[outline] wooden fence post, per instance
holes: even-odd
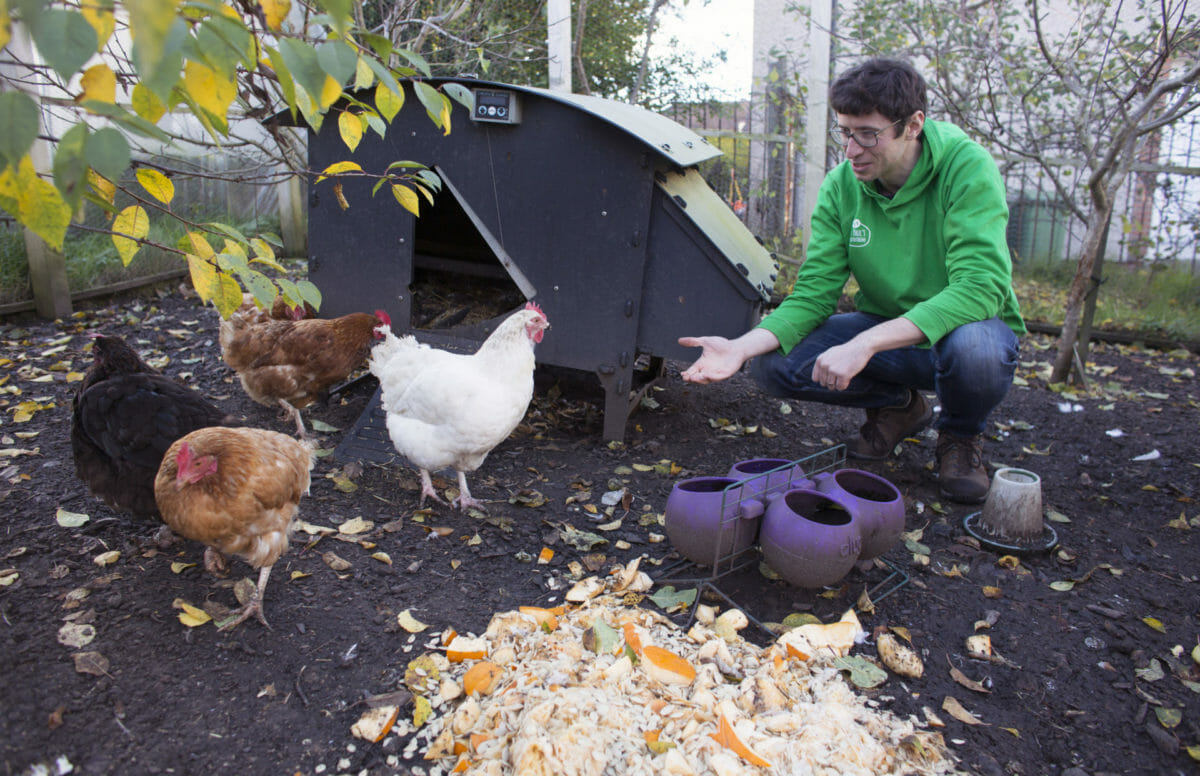
[[[69,316],[72,311],[65,256],[52,248],[30,230],[24,229],[24,238],[31,285],[36,311],[39,316],[47,318],[60,318]],[[36,57],[26,24],[15,24],[9,46],[19,60],[34,61]],[[43,177],[49,177],[51,170],[51,154],[49,141],[38,138],[31,149],[31,158],[36,172]],[[45,117],[44,113],[42,117],[43,130],[42,135],[46,135]],[[37,101],[40,95],[35,92],[30,95]]]

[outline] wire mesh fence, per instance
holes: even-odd
[[[176,192],[168,208],[179,220],[164,218],[151,211],[150,242],[172,248],[185,231],[218,221],[251,235],[263,231],[278,233],[278,186],[254,182],[268,179],[269,163],[252,155],[226,153],[182,158],[157,157],[143,161],[173,171],[171,177]],[[73,295],[86,295],[95,289],[160,277],[165,273],[187,271],[180,254],[148,245],[139,250],[128,266],[123,264],[108,233],[112,214],[85,200],[69,228],[63,250],[66,257],[68,284]],[[0,218],[0,305],[19,306],[32,299],[24,230],[10,217]],[[119,193],[113,202],[117,210],[134,203],[131,196]],[[132,169],[123,182],[125,189],[138,190]]]
[[[787,260],[799,258],[800,231],[806,227],[807,204],[804,200],[804,157],[803,126],[792,127],[786,132],[766,132],[769,98],[755,98],[756,103],[677,103],[667,115],[696,132],[726,153],[702,166],[707,181],[730,205],[752,231]],[[1122,263],[1167,263],[1200,275],[1200,117],[1192,117],[1159,131],[1146,146],[1116,198],[1104,259]],[[1077,213],[1086,211],[1086,171],[1063,162],[1063,178],[1079,180],[1072,193],[1080,207],[1072,208],[1033,163],[996,156],[1007,187],[1009,210],[1008,243],[1015,261],[1034,265],[1076,260],[1087,228]],[[838,161],[839,148],[827,148],[826,170]]]

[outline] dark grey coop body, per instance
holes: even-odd
[[[396,333],[410,332],[423,342],[456,350],[473,350],[509,314],[530,298],[542,306],[552,327],[536,351],[537,362],[595,373],[605,390],[605,438],[619,439],[640,392],[661,373],[663,358],[692,359],[699,352],[677,346],[679,336],[705,334],[739,335],[755,323],[774,280],[775,264],[769,255],[697,172],[694,165],[722,153],[686,128],[646,110],[603,99],[466,79],[458,81],[475,93],[477,108],[501,105],[504,115],[476,121],[456,104],[449,136],[430,123],[408,83],[406,105],[389,126],[385,138],[369,132],[349,155],[332,119],[309,137],[310,167],[317,170],[350,158],[368,171],[380,171],[396,160],[418,161],[434,169],[445,182],[433,208],[422,198],[420,219],[408,214],[384,188],[372,198],[373,180],[350,178],[343,183],[349,209],[340,208],[328,181],[311,188],[309,221],[310,277],[323,291],[322,316],[383,309],[391,315]],[[484,319],[452,325],[423,313],[442,304],[444,292],[422,292],[427,278],[440,278],[456,288],[482,288],[484,296],[503,305]]]

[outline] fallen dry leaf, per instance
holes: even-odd
[[[950,674],[954,681],[966,688],[984,694],[990,694],[990,690],[977,681],[970,679],[957,668],[951,665],[950,670]]]
[[[974,726],[987,724],[978,719],[977,717],[963,707],[959,701],[952,696],[945,696],[942,706],[942,709],[958,720],[966,724]]]
[[[72,657],[74,661],[76,672],[94,675],[109,675],[108,670],[110,666],[108,659],[103,656],[100,652],[92,651],[73,653]]]

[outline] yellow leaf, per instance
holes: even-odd
[[[298,571],[292,571],[290,577],[291,580],[295,580],[304,578],[310,576],[310,574],[304,572]]]
[[[189,59],[185,65],[184,84],[187,92],[196,104],[216,117],[224,119],[230,105],[236,96],[236,85],[209,67]]]
[[[170,204],[173,199],[175,191],[173,183],[167,176],[157,170],[143,167],[137,170],[136,176],[138,181],[147,192],[156,199],[165,204]]]
[[[236,279],[224,272],[217,272],[217,289],[212,301],[222,318],[227,319],[243,302],[243,295],[242,290]]]
[[[210,261],[215,257],[216,253],[204,235],[198,232],[187,232],[187,237],[192,245],[194,253],[201,258]]]
[[[374,528],[374,522],[364,519],[359,516],[345,522],[338,526],[338,531],[343,534],[352,535],[368,532]]]
[[[360,56],[357,61],[354,85],[354,90],[363,90],[371,87],[374,82],[374,74],[367,62],[366,59]]]
[[[195,566],[198,564],[176,561],[171,563],[171,569],[173,573],[178,574],[187,569]]]
[[[338,123],[340,136],[351,152],[354,151],[361,140],[363,133],[362,123],[358,115],[347,111],[342,111],[339,116]]]
[[[54,249],[61,252],[67,228],[72,216],[72,208],[65,202],[55,186],[37,175],[30,156],[26,154],[15,167],[11,164],[0,173],[0,202],[4,202],[4,208],[17,216],[20,223],[32,231]]]
[[[97,51],[102,51],[106,43],[115,29],[115,19],[111,8],[106,8],[103,4],[96,2],[85,2],[80,4],[80,11],[87,22],[92,26],[96,33],[98,42]],[[0,43],[0,48],[5,44]]]
[[[128,266],[134,256],[140,248],[139,240],[144,239],[149,233],[149,219],[147,213],[141,206],[132,205],[127,207],[115,218],[112,229],[113,233],[112,238],[124,265]]]
[[[183,610],[178,616],[180,622],[188,627],[196,627],[201,626],[211,621],[211,617],[204,610],[181,601],[177,601],[177,606]]]
[[[161,100],[147,87],[140,80],[133,88],[131,99],[132,106],[137,115],[152,124],[156,124],[165,113],[166,109]]]
[[[414,215],[419,216],[419,200],[415,192],[411,189],[405,186],[397,184],[392,184],[391,189],[397,201],[407,210],[413,213]]]
[[[1141,620],[1151,628],[1161,633],[1166,633],[1167,629],[1161,621],[1153,617],[1145,617]]]
[[[263,9],[265,18],[270,29],[274,31],[279,31],[290,10],[291,4],[290,0],[260,0],[260,4]]]
[[[187,254],[187,260],[193,286],[203,303],[213,299],[218,290],[217,271],[213,264],[193,254]]]
[[[116,75],[106,64],[100,63],[90,67],[82,74],[80,82],[83,92],[79,97],[80,101],[87,100],[94,100],[110,104],[115,103],[116,95]]]
[[[379,551],[381,552],[376,552],[371,555],[372,558],[385,564],[391,566],[392,564],[392,560],[389,555],[385,552]]]
[[[428,720],[432,713],[432,707],[430,701],[422,695],[415,695],[414,699],[413,723],[414,727],[419,728]]]
[[[444,136],[448,136],[451,132],[451,105],[449,100],[443,97],[443,107],[440,118],[440,122],[444,129]]]
[[[1000,729],[1005,731],[1017,738],[1021,737],[1018,729],[1009,727],[1001,727]]]
[[[375,107],[386,121],[390,122],[403,106],[405,98],[403,89],[398,93],[391,90],[382,80],[377,86],[375,92]]]
[[[352,171],[362,171],[362,167],[357,163],[349,161],[340,161],[332,164],[325,168],[319,176],[316,181],[318,183],[330,176]]]
[[[96,195],[111,205],[114,201],[116,188],[113,183],[89,168],[87,175],[88,181]]]
[[[326,75],[322,90],[318,100],[319,108],[323,111],[333,105],[342,96],[342,86],[333,77]]]

